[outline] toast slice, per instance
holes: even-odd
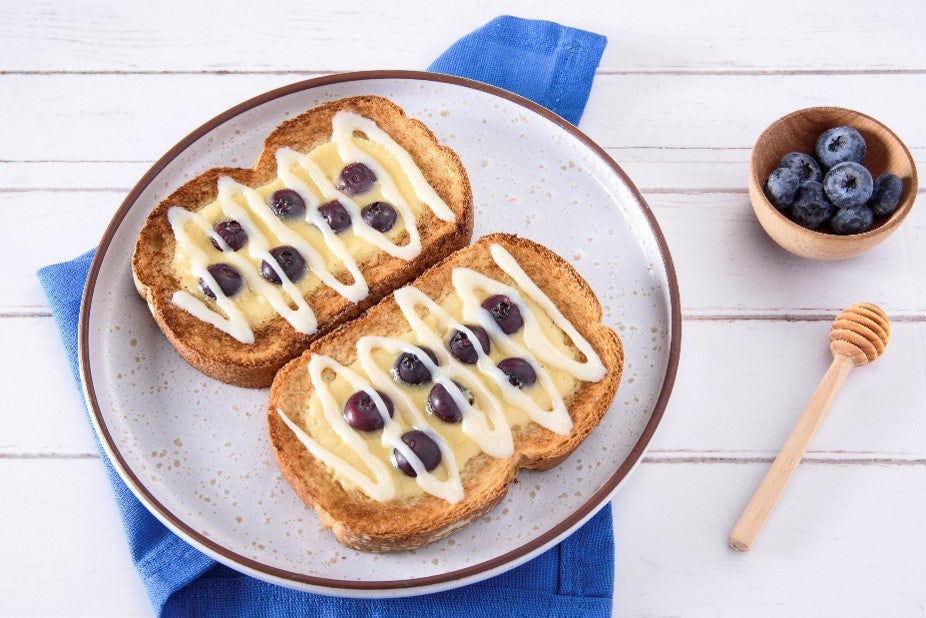
[[[267,137],[262,151],[252,168],[211,168],[175,190],[152,210],[138,237],[132,261],[133,278],[160,328],[182,357],[200,372],[227,383],[247,387],[267,387],[278,369],[302,352],[317,338],[360,315],[368,307],[470,241],[473,222],[472,193],[466,172],[457,154],[439,143],[431,131],[389,100],[374,96],[358,96],[320,105],[282,124]],[[331,144],[341,117],[341,138],[350,141],[349,147],[383,169],[399,202],[405,203],[391,229],[376,233],[360,210],[376,200],[387,200],[387,181],[378,177],[364,196],[340,185],[338,171],[347,165],[340,143]],[[234,218],[240,207],[268,208],[279,189],[297,189],[304,201],[305,217],[269,223],[253,210],[243,216],[250,226],[241,224],[249,239],[241,249],[220,243],[214,226]],[[282,258],[266,250],[277,245],[296,245],[305,242],[317,261],[305,257],[304,274],[293,274],[292,289],[280,277],[290,278]],[[240,285],[226,297],[225,283],[208,268],[230,260],[236,265]],[[342,204],[340,214],[350,216],[347,229],[336,233],[318,206],[336,200]],[[409,156],[410,166],[372,137],[374,131],[381,131]],[[326,285],[323,275],[341,285],[341,291]],[[424,194],[444,203],[442,213]],[[417,186],[412,177],[415,166],[423,179]],[[412,247],[415,234],[421,239],[417,252]],[[302,236],[290,242],[286,240],[294,232]],[[180,210],[203,216],[195,220]],[[288,228],[274,236],[279,225]],[[277,305],[267,301],[277,294]],[[275,257],[280,268],[268,263]],[[316,182],[313,172],[325,177]]]
[[[520,468],[547,470],[565,460],[598,424],[614,399],[623,368],[623,347],[617,334],[601,323],[602,309],[590,287],[566,261],[540,244],[511,235],[493,233],[456,252],[353,321],[313,343],[309,350],[279,371],[271,387],[267,411],[269,439],[281,473],[342,544],[357,550],[379,552],[412,549],[434,542],[473,522],[500,502]],[[489,455],[466,434],[459,423],[436,419],[431,392],[440,382],[450,387],[449,378],[466,386],[476,408],[467,409],[457,397],[465,415],[484,416],[492,397],[501,404],[510,433],[510,450],[488,441]],[[417,451],[392,453],[396,436],[413,428],[427,432],[441,447],[441,461],[431,472],[413,465],[414,478],[396,468],[396,459],[417,457]],[[490,336],[488,355],[484,343],[477,363],[458,362],[446,346],[453,329],[479,319]],[[493,315],[479,306],[498,290],[480,277],[485,276],[512,291],[524,324],[509,335],[493,326]],[[353,393],[376,388],[383,400],[373,403],[385,427],[375,431],[356,431],[341,415]],[[537,415],[538,421],[507,401],[505,388],[530,397],[543,409],[555,409],[554,399],[539,386],[553,383],[568,416],[563,426],[550,416]],[[430,379],[412,387],[400,382],[398,353],[430,347],[430,365],[419,355]],[[515,379],[496,371],[503,357],[526,355],[537,374],[535,385],[514,389]],[[570,372],[527,352],[528,322],[535,324],[531,337],[542,332],[573,365],[552,356]],[[556,307],[549,310],[523,281],[513,279],[511,266],[501,267],[499,254],[509,254],[524,273]],[[431,474],[438,488],[424,489],[417,482]],[[420,332],[412,328],[408,315],[408,298],[419,299],[410,306]],[[376,465],[368,465],[353,448],[366,449]],[[390,422],[383,411],[389,398],[395,413]],[[461,296],[471,295],[469,314],[461,305]],[[453,492],[453,469],[458,473],[460,493]],[[390,476],[380,484],[372,480],[385,469]],[[329,413],[323,408],[326,392],[332,396]],[[419,466],[427,466],[424,455],[416,460]],[[594,355],[600,359],[600,368],[594,368]],[[558,311],[566,326],[552,316]],[[421,294],[437,303],[429,306]],[[396,338],[391,344],[379,337]]]

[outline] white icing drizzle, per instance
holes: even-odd
[[[307,268],[324,284],[354,304],[367,297],[369,289],[356,261],[342,240],[331,229],[318,210],[320,204],[336,198],[350,214],[352,234],[396,258],[411,260],[421,254],[422,246],[414,215],[395,181],[382,164],[354,143],[353,133],[360,130],[372,141],[380,145],[396,160],[418,198],[441,220],[454,221],[454,213],[427,182],[409,153],[371,120],[343,110],[332,118],[332,140],[344,161],[360,161],[376,174],[382,196],[395,207],[402,220],[409,241],[398,246],[383,234],[362,222],[360,205],[336,188],[323,171],[309,156],[284,147],[276,152],[277,174],[286,187],[297,192],[307,204],[305,220],[320,231],[327,249],[343,263],[352,280],[350,284],[342,283],[326,266],[324,256],[300,234],[280,220],[256,190],[223,175],[218,181],[218,201],[223,214],[238,221],[247,234],[249,261],[229,248],[203,217],[179,207],[169,208],[168,218],[178,243],[189,258],[191,275],[202,279],[216,295],[217,312],[185,289],[175,292],[171,300],[184,310],[246,344],[254,343],[254,334],[244,314],[231,299],[224,294],[208,271],[209,254],[195,245],[185,225],[190,222],[223,249],[222,260],[236,267],[251,290],[264,299],[299,332],[310,335],[317,330],[317,319],[294,283],[287,278],[268,250],[280,244],[293,245],[305,259]],[[262,260],[270,264],[283,284],[277,288],[260,276],[258,269]],[[291,169],[297,164],[307,172],[321,198]],[[257,217],[279,242],[271,243],[254,223],[250,215]],[[243,193],[248,206],[244,208],[234,198]]]
[[[297,426],[278,407],[277,412],[298,438],[314,456],[359,487],[365,494],[378,501],[387,501],[395,497],[395,486],[386,463],[371,454],[367,445],[360,435],[349,426],[342,416],[341,410],[328,388],[317,390],[325,419],[337,435],[361,460],[373,475],[373,479],[324,447]],[[382,432],[384,442],[402,429],[383,412],[386,408],[382,399],[359,374],[324,355],[314,355],[308,366],[308,371],[313,384],[325,384],[322,374],[325,369],[332,371],[349,382],[355,390],[364,390],[374,401],[386,424]]]
[[[537,383],[550,396],[551,408],[545,411],[526,393],[509,383],[506,375],[486,355],[480,355],[477,365],[482,373],[491,377],[499,386],[506,403],[524,411],[532,421],[560,435],[566,435],[572,428],[572,422],[564,402],[547,370],[538,364],[530,349],[516,343],[502,331],[489,312],[483,309],[475,293],[478,288],[492,294],[505,294],[519,307],[526,326],[528,317],[533,317],[516,290],[469,268],[455,268],[452,272],[453,284],[463,302],[463,318],[468,321],[476,322],[486,330],[493,344],[498,346],[509,357],[520,357],[529,359],[536,373]],[[525,341],[529,346],[528,333],[525,328]],[[546,338],[541,330],[540,336]]]
[[[563,354],[561,350],[546,337],[532,311],[525,314],[526,340],[531,350],[545,362],[570,373],[582,381],[597,382],[605,376],[606,369],[599,356],[591,345],[565,317],[559,309],[525,272],[510,253],[499,244],[491,244],[490,251],[493,259],[535,303],[539,305],[562,331],[566,333],[573,343],[586,358],[584,362],[579,362]]]
[[[429,434],[439,447],[447,478],[443,482],[425,469],[420,460],[401,440],[402,429],[395,420],[389,419],[384,430],[382,441],[384,446],[399,449],[416,472],[415,482],[426,492],[441,498],[451,503],[459,502],[463,497],[463,491],[456,460],[451,449],[439,437],[429,424],[424,415],[404,392],[398,387],[393,379],[375,363],[372,354],[376,348],[382,349],[396,356],[404,352],[417,353],[427,368],[435,375],[436,366],[412,344],[406,341],[382,337],[366,336],[360,338],[356,344],[359,362],[375,388],[382,390],[392,399],[396,410],[400,411],[408,424]],[[392,425],[396,426],[395,432],[386,431]]]
[[[369,159],[375,167],[371,167],[379,179],[381,170],[388,181],[388,192],[400,195],[391,179],[379,163],[366,155],[354,145],[351,136],[356,130],[366,134],[367,138],[385,148],[399,164],[412,186],[417,197],[428,206],[439,219],[450,222],[455,220],[455,214],[428,183],[409,153],[373,121],[348,111],[338,111],[332,120],[333,132],[332,141],[336,142],[343,159],[348,161]],[[346,154],[363,156],[365,159],[347,157]]]
[[[405,210],[396,209],[400,213],[409,236],[409,243],[400,246],[394,243],[384,234],[368,225],[362,220],[360,207],[352,198],[340,191],[336,187],[326,176],[323,170],[306,155],[284,148],[277,152],[278,163],[282,154],[283,159],[294,159],[309,175],[322,194],[324,201],[338,200],[350,215],[352,233],[361,239],[395,257],[406,260],[415,259],[421,252],[420,237],[414,223],[414,219],[406,203]],[[382,189],[385,185],[384,181],[391,179],[384,169],[374,170]],[[322,226],[331,232],[330,228],[318,214]],[[369,161],[374,161],[358,148],[354,147]],[[290,172],[289,176],[297,180],[299,178]],[[284,174],[280,173],[282,179]]]
[[[283,182],[284,186],[297,192],[306,201],[306,211],[305,220],[316,227],[321,234],[327,247],[344,265],[350,274],[354,282],[351,286],[345,286],[332,276],[338,287],[332,286],[340,294],[352,302],[357,303],[368,295],[368,286],[355,260],[340,237],[329,226],[318,210],[320,203],[308,186],[292,170],[293,165],[297,164],[307,171],[317,186],[322,187],[322,182],[330,184],[319,167],[306,155],[296,152],[289,148],[281,148],[276,153],[278,175]],[[276,219],[276,224],[284,228],[294,237],[299,236]],[[380,233],[364,225],[377,234]]]
[[[185,230],[186,223],[191,221],[206,234],[212,234],[212,228],[203,217],[179,207],[173,207],[168,210],[167,216],[179,246],[188,254],[192,274],[203,279],[216,296],[215,302],[227,317],[222,316],[211,309],[200,299],[184,290],[176,291],[171,298],[172,302],[199,319],[210,324],[227,333],[242,343],[250,344],[254,342],[254,335],[242,313],[231,299],[226,296],[208,270],[208,255],[193,243]],[[221,246],[228,247],[220,237]]]
[[[540,306],[586,357],[585,362],[578,362],[566,355],[546,334],[518,290],[468,268],[453,268],[451,279],[457,295],[463,301],[463,320],[478,323],[489,333],[491,342],[509,356],[526,358],[535,369],[539,387],[545,390],[552,404],[545,411],[526,393],[515,387],[482,349],[474,333],[421,291],[411,286],[395,291],[395,300],[421,345],[429,347],[439,359],[437,365],[414,344],[404,340],[377,336],[363,336],[356,341],[357,358],[369,381],[327,356],[313,355],[309,362],[310,378],[324,410],[325,417],[340,437],[345,430],[357,437],[341,416],[341,411],[321,373],[321,367],[328,368],[347,378],[353,389],[366,391],[376,402],[385,423],[381,438],[383,447],[399,450],[417,473],[416,482],[426,492],[454,504],[463,498],[457,458],[429,421],[429,417],[374,359],[375,350],[384,350],[394,358],[405,352],[415,354],[431,374],[433,383],[442,384],[462,412],[462,431],[486,454],[499,458],[511,456],[514,452],[512,434],[501,402],[520,409],[534,422],[560,435],[567,435],[574,425],[549,373],[537,360],[561,369],[580,380],[598,382],[607,372],[597,353],[503,247],[494,243],[489,249],[497,265],[513,279],[524,293]],[[445,480],[425,471],[420,459],[401,442],[402,429],[398,421],[384,415],[385,406],[375,389],[380,390],[392,399],[397,414],[410,426],[428,433],[440,448]],[[524,347],[502,332],[488,311],[481,308],[477,289],[492,295],[504,294],[517,304],[524,320]],[[443,338],[453,330],[462,330],[474,343],[478,358],[475,368],[494,382],[501,394],[501,400],[474,373],[474,368],[461,363],[446,350]],[[368,469],[383,463],[366,448],[354,448],[355,439],[344,441]],[[345,460],[324,452],[320,458],[340,475],[342,470],[354,470]],[[453,382],[461,383],[474,397],[474,404],[469,403]],[[438,320],[432,328],[419,313],[419,307]],[[315,454],[306,437],[297,432],[300,440]],[[364,489],[362,483],[355,483],[373,499],[382,499]],[[342,475],[353,482],[352,475]]]
[[[288,278],[270,253],[271,243],[254,222],[249,211],[235,201],[235,195],[243,193],[251,210],[264,220],[260,209],[265,208],[272,213],[256,191],[239,183],[228,177],[221,177],[218,182],[218,201],[224,214],[238,221],[248,235],[247,252],[249,259],[239,251],[233,251],[202,216],[179,207],[169,208],[168,215],[174,234],[183,249],[193,248],[199,259],[190,261],[191,273],[209,282],[213,281],[208,272],[206,253],[196,248],[184,224],[192,219],[198,228],[210,236],[222,250],[222,260],[237,268],[245,283],[253,292],[266,299],[274,309],[299,332],[310,334],[316,331],[317,321],[313,312],[294,283]],[[231,335],[243,343],[254,343],[253,333],[244,316],[231,299],[226,296],[217,285],[209,284],[216,297],[216,304],[226,313],[227,321],[195,297],[183,291],[175,293],[172,300],[189,304],[196,300],[195,310],[205,315],[205,320]],[[257,265],[264,261],[271,265],[281,281],[281,286],[273,285],[261,276]],[[309,268],[313,263],[313,252],[316,264],[321,258],[314,250],[304,255]],[[232,313],[228,309],[229,305],[235,309]]]
[[[440,359],[440,367],[434,367],[426,356],[418,356],[428,367],[435,382],[443,385],[463,415],[462,425],[463,433],[475,442],[483,452],[499,459],[513,454],[513,442],[510,428],[507,422],[503,406],[481,380],[474,379],[469,369],[446,350],[444,339],[447,333],[457,330],[464,332],[472,343],[478,341],[474,333],[463,324],[455,320],[438,304],[416,288],[408,286],[394,292],[395,300],[419,341],[433,351]],[[432,329],[417,313],[416,306],[421,306],[438,319],[436,328]],[[454,380],[467,388],[474,397],[477,406],[472,406],[453,384]],[[474,345],[480,360],[488,358],[479,345]],[[491,360],[486,361],[494,367]],[[413,346],[408,351],[414,352]]]

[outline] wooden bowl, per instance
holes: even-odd
[[[761,225],[777,244],[792,253],[807,258],[821,260],[839,260],[857,255],[876,245],[889,236],[909,214],[917,194],[918,178],[912,155],[898,137],[886,126],[867,115],[847,109],[832,107],[815,107],[795,111],[772,123],[758,138],[751,154],[749,178],[749,192],[753,208]],[[777,166],[782,156],[795,150],[815,157],[815,143],[821,133],[830,128],[844,125],[852,126],[861,133],[868,145],[863,165],[871,172],[873,179],[885,172],[892,172],[902,179],[903,187],[899,207],[888,217],[876,217],[872,230],[856,235],[840,235],[807,229],[795,223],[773,206],[764,193],[764,185],[769,175]]]

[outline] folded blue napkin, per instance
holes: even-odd
[[[428,67],[427,71],[456,75],[497,86],[529,99],[547,108],[577,126],[585,108],[595,71],[607,42],[603,36],[541,20],[526,20],[509,16],[501,16],[456,42]]]
[[[119,507],[133,559],[157,616],[371,616],[439,615],[449,618],[469,616],[611,616],[613,587],[613,544],[610,506],[604,508],[572,536],[530,562],[490,579],[446,592],[399,599],[347,599],[300,592],[256,580],[215,562],[168,530],[135,498],[100,450]],[[584,108],[598,62],[607,40],[601,36],[548,22],[500,16],[452,45],[428,70],[465,77],[506,88],[547,107],[574,124],[578,122]],[[77,333],[81,296],[94,251],[72,261],[45,267],[37,272],[62,338],[76,383],[80,386],[77,364]]]

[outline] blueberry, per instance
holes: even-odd
[[[353,196],[368,192],[377,179],[374,173],[369,167],[362,163],[358,162],[347,164],[341,171],[336,185],[337,189],[349,195]]]
[[[351,427],[360,431],[374,431],[384,428],[384,420],[372,397],[366,392],[361,390],[356,392],[347,400],[343,413],[343,417]],[[390,398],[380,391],[376,391],[386,404],[386,410],[390,418],[394,416],[394,405]]]
[[[454,330],[447,342],[447,346],[451,354],[457,359],[466,364],[475,364],[478,360],[478,353],[469,337],[463,332],[458,330]],[[484,353],[489,354],[491,347],[489,338],[485,329],[478,325],[468,324],[466,326],[477,338]]]
[[[333,200],[319,206],[318,211],[325,220],[328,225],[335,233],[339,233],[350,227],[351,223],[351,219],[349,214],[343,205],[337,200]]]
[[[504,359],[498,363],[498,367],[508,377],[509,383],[520,389],[526,387],[533,385],[536,381],[536,372],[529,362],[522,358],[516,357]]]
[[[782,210],[790,206],[794,199],[800,184],[800,177],[798,173],[791,169],[787,168],[776,168],[769,176],[766,183],[765,190],[766,195],[775,207]]]
[[[436,468],[441,459],[440,449],[436,442],[425,432],[418,430],[413,430],[403,434],[401,439],[420,460],[426,471],[430,472]],[[403,473],[416,478],[417,474],[412,466],[398,450],[393,449],[393,462]]]
[[[829,169],[843,162],[861,163],[864,159],[866,152],[866,144],[864,138],[856,129],[846,126],[839,126],[824,131],[817,139],[815,150],[817,158],[825,169]]]
[[[818,182],[808,182],[801,186],[790,211],[791,219],[803,227],[814,230],[818,228],[831,218],[836,209],[826,197],[822,184]]]
[[[463,414],[446,388],[441,384],[435,384],[431,389],[428,395],[426,405],[428,412],[432,414],[441,420],[450,423],[460,422],[463,418]],[[461,384],[453,382],[460,391],[464,398],[472,405],[475,400],[469,390]]]
[[[823,186],[827,197],[838,208],[843,208],[862,205],[866,204],[873,194],[873,181],[871,175],[865,167],[858,163],[850,162],[844,162],[832,167],[824,178]]]
[[[208,266],[207,270],[215,280],[223,294],[227,297],[232,297],[242,288],[242,278],[239,272],[233,266],[223,263],[219,263]],[[212,289],[206,283],[204,279],[199,279],[199,284],[204,294],[215,301],[216,296]]]
[[[248,242],[248,235],[239,222],[235,220],[221,220],[214,227],[214,231],[224,240],[231,250],[236,251],[242,248]],[[212,243],[217,249],[222,250],[213,238]]]
[[[268,203],[275,214],[279,217],[285,219],[290,219],[299,217],[304,215],[305,211],[305,203],[302,197],[295,191],[291,189],[281,189],[274,192],[269,198]]]
[[[490,312],[492,316],[503,332],[510,335],[518,331],[523,326],[523,319],[517,305],[513,303],[509,297],[501,294],[489,297],[482,303],[482,307]]]
[[[376,201],[364,207],[361,211],[361,216],[364,222],[381,233],[385,233],[393,227],[397,218],[397,214],[395,208],[387,202],[380,201]]]
[[[844,235],[861,233],[869,230],[872,226],[874,215],[870,208],[864,205],[841,208],[834,215],[830,222],[833,231],[837,234]]]
[[[871,199],[868,205],[876,216],[885,216],[891,214],[896,209],[899,204],[903,185],[902,180],[897,176],[891,173],[882,173],[874,182],[874,187]]]
[[[306,270],[306,264],[304,259],[296,249],[290,246],[281,246],[270,250],[271,255],[279,265],[288,279],[292,282],[298,281],[304,274]],[[261,262],[260,273],[264,278],[274,284],[279,285],[282,283],[275,269],[265,260]]]
[[[797,173],[801,184],[809,182],[821,182],[823,177],[819,166],[814,158],[804,153],[798,152],[792,152],[785,155],[780,161],[778,167],[789,169]]]
[[[392,371],[394,379],[399,382],[408,385],[420,385],[429,382],[431,378],[430,370],[426,367],[417,354],[408,352],[404,352],[398,356]],[[434,352],[428,348],[421,346],[418,348],[422,354],[426,354],[434,365],[439,365],[438,360]]]

